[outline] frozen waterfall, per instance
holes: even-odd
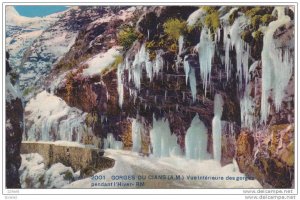
[[[124,98],[124,89],[123,80],[124,70],[124,66],[123,64],[119,64],[118,66],[117,73],[117,88],[119,100],[119,105],[121,109],[123,104]]]
[[[213,144],[213,149],[214,159],[218,161],[221,161],[221,153],[222,135],[222,127],[221,118],[223,111],[223,105],[224,103],[221,95],[220,94],[216,94],[214,98],[214,117],[212,122],[212,126]]]
[[[136,152],[140,152],[141,151],[142,143],[141,136],[143,129],[143,124],[142,124],[136,119],[135,118],[132,122],[132,143],[133,141],[132,151]]]
[[[289,17],[285,15],[284,11],[285,7],[276,7],[275,10],[277,10],[278,15],[278,19],[270,23],[266,30],[264,34],[263,43],[263,49],[261,54],[262,60],[262,87],[261,110],[261,123],[266,123],[268,118],[270,109],[270,105],[268,99],[271,98],[274,102],[275,107],[277,112],[280,110],[281,104],[285,94],[285,89],[287,86],[291,77],[293,68],[293,62],[290,60],[289,49],[284,49],[276,48],[275,43],[273,36],[275,31],[280,27],[290,21]]]
[[[207,133],[208,131],[206,127],[202,121],[199,118],[198,114],[196,114],[192,121],[190,126],[186,133],[185,140],[186,158],[188,159],[192,159],[203,160],[208,158],[207,147],[208,137]]]
[[[121,150],[123,148],[123,144],[122,141],[119,141],[115,140],[115,139],[112,133],[108,133],[107,136],[108,137],[104,139],[104,149],[116,149]]]
[[[153,150],[153,155],[156,157],[167,157],[171,155],[180,155],[181,150],[180,149],[179,145],[177,143],[177,138],[175,134],[172,134],[169,126],[169,122],[167,119],[163,119],[157,120],[153,116],[153,127],[150,131],[150,139]]]
[[[241,35],[241,30],[242,32],[244,26],[246,26],[247,22],[247,21],[246,17],[242,16],[238,18],[237,18],[230,29],[230,36],[231,48],[235,47],[236,57],[237,76],[239,80],[239,84],[240,88],[247,83],[248,79],[248,72],[249,64],[248,66],[249,52],[249,46],[242,40]],[[230,69],[229,56],[229,52],[225,52],[225,66],[228,65]],[[228,46],[225,46],[225,50],[227,51],[229,50]],[[228,45],[228,39],[225,40],[226,44],[224,45]],[[227,72],[230,73],[230,71]]]
[[[87,128],[85,123],[86,113],[84,113],[77,108],[69,107],[64,100],[56,96],[45,91],[43,91],[29,101],[25,108],[25,112],[29,113],[26,117],[27,124],[32,124],[28,127],[27,134],[27,140],[33,141],[37,140],[50,141],[60,140],[75,141],[80,142],[83,134]]]
[[[186,80],[186,85],[189,79],[189,82],[192,95],[193,102],[195,102],[197,97],[197,86],[195,73],[195,69],[191,67],[190,66],[186,56],[185,55],[184,62],[184,69]]]

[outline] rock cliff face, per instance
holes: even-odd
[[[5,143],[6,145],[5,149],[6,157],[6,188],[20,188],[19,174],[18,170],[21,164],[20,147],[24,130],[24,109],[21,97],[20,95],[11,83],[9,74],[11,70],[8,60],[9,58],[7,53],[6,62],[6,92],[5,90],[6,96],[6,122],[5,120],[6,133],[5,137],[6,139]]]
[[[136,151],[147,154],[161,151],[161,155],[185,155],[190,154],[198,159],[214,158],[225,165],[236,160],[241,172],[254,177],[265,187],[293,188],[294,176],[294,88],[295,77],[294,70],[294,28],[293,11],[283,7],[231,7],[227,6],[217,7],[206,6],[196,7],[167,6],[118,7],[79,8],[69,12],[57,21],[50,31],[62,26],[73,24],[68,33],[76,33],[65,52],[55,57],[56,63],[42,76],[47,75],[46,81],[42,84],[51,94],[57,96],[69,106],[82,111],[78,125],[86,128],[90,134],[103,139],[103,147],[111,146],[137,149]],[[204,141],[201,157],[187,151],[194,140]],[[54,132],[64,118],[55,121],[43,121],[40,127],[47,127]],[[82,137],[77,136],[69,140],[82,142]],[[77,24],[70,19],[74,15],[75,19],[81,19]],[[27,129],[32,130],[32,123],[27,123]],[[75,135],[80,131],[72,129],[71,134]],[[171,146],[166,151],[162,150],[165,146]],[[37,128],[35,132],[42,132]]]

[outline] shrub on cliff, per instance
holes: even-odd
[[[176,18],[174,18],[167,20],[163,25],[164,31],[169,37],[169,38],[177,41],[179,39],[180,35],[183,35],[187,30],[187,26],[186,21],[181,20]]]
[[[118,41],[120,45],[124,47],[125,50],[127,50],[131,47],[134,42],[138,37],[138,35],[134,28],[135,27],[127,26],[121,29],[118,34]]]
[[[98,117],[97,113],[88,113],[85,120],[88,127],[94,127],[95,123],[98,121]]]
[[[264,25],[266,25],[275,20],[276,20],[276,17],[275,17],[270,14],[266,14],[262,16],[261,21]]]
[[[203,6],[202,9],[206,11],[206,15],[204,21],[205,24],[211,31],[213,33],[218,29],[220,25],[219,14],[217,7],[213,6]]]
[[[72,172],[68,171],[66,171],[64,175],[64,180],[73,181],[74,181],[74,178]]]

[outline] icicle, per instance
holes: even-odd
[[[222,127],[221,118],[223,111],[223,100],[221,95],[217,94],[216,94],[214,98],[214,117],[212,123],[213,142],[213,147],[214,159],[220,162],[221,160],[221,153]]]
[[[247,94],[248,92],[246,91],[244,96],[240,101],[241,117],[241,121],[243,129],[244,128],[249,128],[251,132],[253,130],[255,123],[254,124],[255,116],[255,103],[253,99]]]
[[[230,39],[232,48],[235,47],[236,55],[236,59],[237,75],[239,79],[239,86],[240,88],[247,83],[248,77],[248,67],[249,48],[247,44],[241,39],[241,35],[240,35],[243,28],[247,23],[247,21],[246,17],[242,16],[235,20],[230,30]]]
[[[184,41],[184,37],[181,35],[180,35],[178,40],[178,44],[179,50],[178,55],[180,55],[182,53]]]
[[[215,41],[219,42],[220,41],[221,33],[219,27],[216,31],[215,36]]]
[[[177,138],[175,135],[171,133],[168,120],[164,119],[156,120],[154,116],[153,117],[153,127],[150,131],[150,138],[151,144],[153,148],[153,155],[156,157],[167,157],[171,155],[177,154],[178,156],[178,150],[180,150],[180,148],[178,144],[177,143]]]
[[[231,66],[229,53],[230,49],[230,35],[229,37],[230,31],[230,27],[226,26],[224,26],[223,43],[224,43],[225,53],[225,69],[227,77],[227,81],[229,80],[231,73]]]
[[[145,44],[142,44],[141,48],[140,49],[136,55],[132,65],[133,65],[132,72],[133,70],[133,79],[135,86],[139,91],[141,87],[142,65],[144,63],[148,64],[147,63],[148,59],[148,53],[147,55]],[[149,69],[149,66],[148,67]]]
[[[271,98],[274,100],[274,104],[277,112],[280,110],[281,104],[285,94],[285,89],[287,86],[292,75],[293,63],[291,59],[290,61],[289,49],[276,49],[274,40],[273,36],[275,31],[280,27],[290,21],[290,18],[284,14],[285,7],[276,7],[275,10],[277,10],[278,15],[278,19],[270,23],[264,35],[263,42],[263,49],[261,54],[262,60],[262,87],[261,110],[261,123],[266,123],[268,115],[269,117],[270,105],[268,99]]]
[[[190,69],[189,62],[187,60],[187,56],[185,56],[184,59],[184,69],[186,80],[186,86],[188,84],[188,80]]]
[[[133,141],[132,151],[136,152],[140,152],[141,150],[142,144],[141,139],[141,135],[143,130],[143,126],[138,120],[134,119],[132,122],[132,143]]]
[[[203,160],[208,158],[207,147],[208,137],[207,133],[207,129],[204,124],[199,118],[198,114],[196,114],[192,121],[190,126],[185,136],[185,140],[186,156],[187,159],[196,159]]]
[[[210,82],[211,69],[212,65],[212,60],[214,55],[215,49],[215,45],[213,41],[212,40],[210,30],[206,28],[203,28],[202,32],[201,30],[200,42],[198,45],[198,49],[200,68],[200,72],[201,78],[203,82],[205,93],[205,97],[206,95],[207,87]]]
[[[127,69],[127,71],[130,67],[130,65],[128,57],[126,55],[125,62],[125,69]]]
[[[184,61],[184,70],[186,78],[186,85],[188,80],[189,80],[190,87],[192,95],[193,101],[194,102],[195,102],[197,94],[196,82],[195,69],[191,67],[190,67],[189,63],[187,59],[187,56],[185,56]]]
[[[153,72],[157,77],[159,73],[163,68],[163,63],[164,65],[163,58],[161,56],[162,52],[161,51],[157,51],[156,55],[155,64],[153,66]]]
[[[118,82],[117,88],[119,100],[119,105],[121,109],[123,104],[124,98],[124,91],[123,80],[124,68],[125,67],[121,64],[118,65],[117,74],[117,84]]]
[[[145,66],[146,64],[146,70],[147,76],[150,80],[150,82],[152,82],[153,76],[153,64],[150,60],[149,56],[149,52],[147,52],[147,56]]]
[[[197,93],[196,82],[195,69],[193,68],[190,69],[189,82],[192,95],[193,101],[194,102],[195,102],[197,98]]]
[[[133,92],[134,101],[134,105],[136,103],[137,95],[137,91],[135,89]]]
[[[250,95],[251,91],[251,83],[247,83],[243,96],[240,101],[241,119],[241,124],[243,128],[249,128],[250,131],[254,130],[255,126],[255,108],[256,104],[254,100]],[[250,74],[253,73],[258,64],[258,60],[251,65],[248,73]],[[256,80],[255,78],[254,91],[254,97],[256,94]]]

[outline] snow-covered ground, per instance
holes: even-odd
[[[76,181],[64,186],[64,188],[111,188],[108,184],[114,184],[114,182],[120,182],[126,184],[134,184],[130,186],[123,186],[119,187],[115,186],[117,188],[135,188],[135,183],[139,180],[129,180],[126,178],[115,180],[113,176],[133,176],[137,177],[140,175],[146,176],[144,188],[260,188],[262,187],[257,180],[245,180],[245,175],[239,172],[237,164],[230,164],[223,167],[220,166],[219,162],[212,160],[199,161],[197,160],[188,160],[182,157],[170,157],[156,158],[151,156],[149,157],[143,157],[134,152],[119,150],[106,149],[105,156],[109,157],[115,160],[115,164],[114,167],[95,174],[99,177],[105,176],[105,180],[92,180],[92,177]],[[164,176],[173,175],[179,175],[185,179],[178,180],[156,179],[160,175],[166,175]],[[200,177],[204,176],[208,179],[212,179],[212,177],[223,177],[224,180],[192,180],[187,178],[196,176]],[[225,180],[229,177],[236,179],[234,180]],[[106,186],[100,184],[106,182]],[[98,186],[92,186],[92,184],[98,184]]]
[[[70,147],[87,148],[97,148],[91,145],[87,145],[76,142],[62,140],[58,140],[56,141],[33,141],[35,142],[29,141],[22,141],[22,143],[27,143],[44,144],[52,144],[56,146],[66,146]]]
[[[22,161],[19,169],[21,186],[23,188],[60,188],[74,180],[79,177],[79,172],[74,173],[71,167],[67,167],[60,163],[53,164],[48,170],[45,165],[44,160],[42,156],[36,153],[31,154],[21,154]]]

